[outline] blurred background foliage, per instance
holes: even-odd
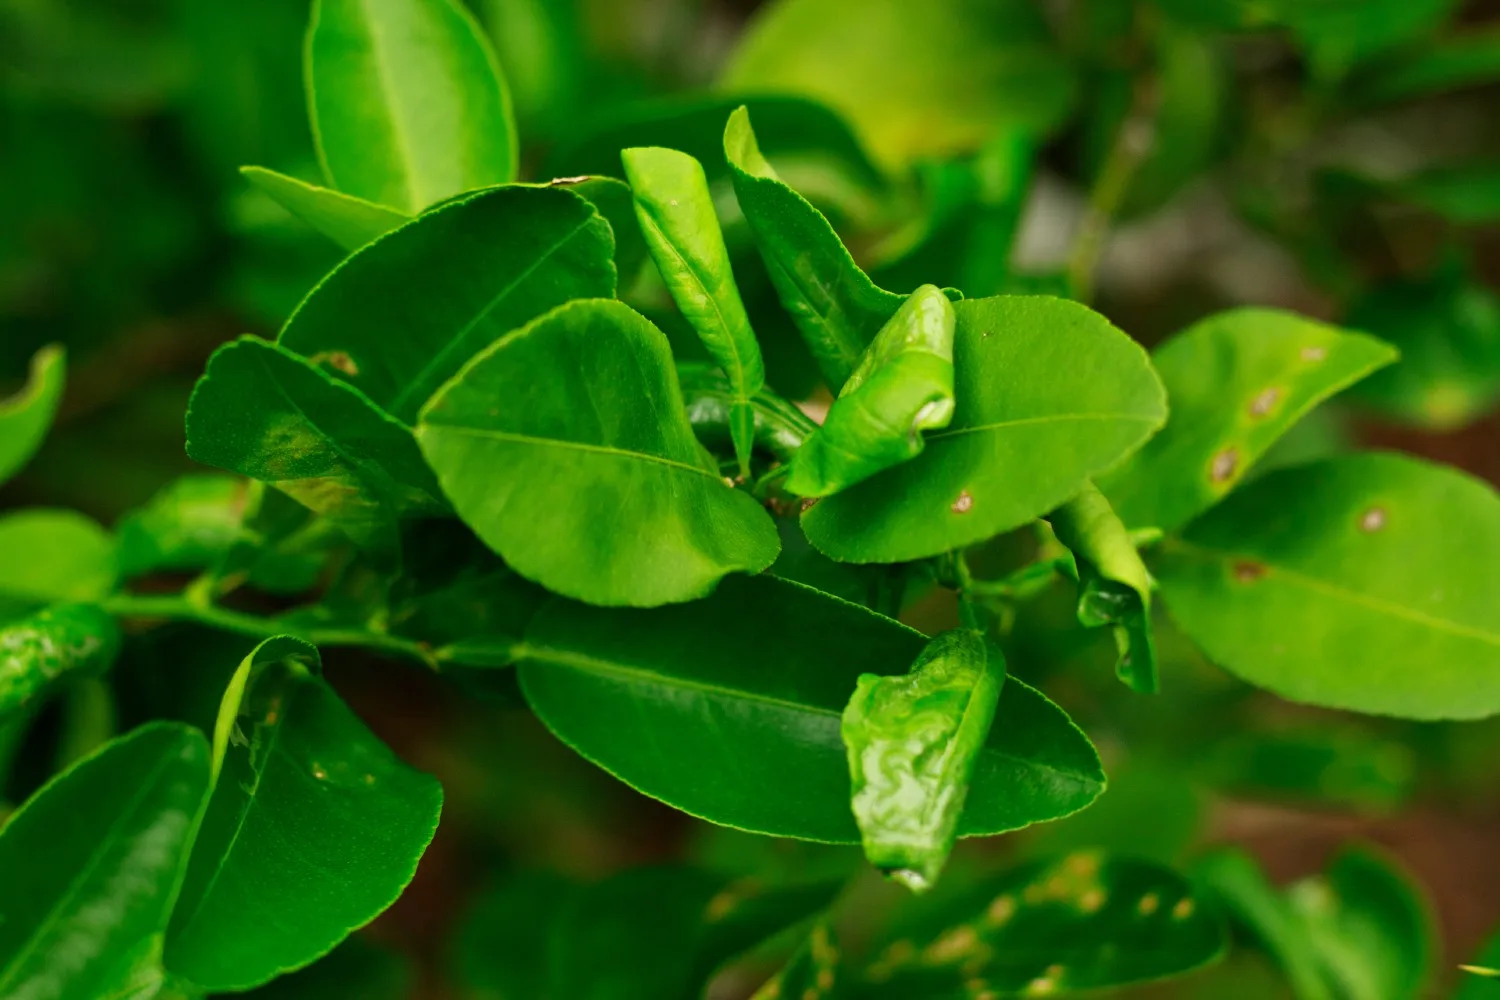
[[[1306,421],[1263,468],[1361,445],[1400,447],[1500,480],[1500,3],[1484,0],[589,0],[470,0],[495,42],[517,106],[525,180],[596,171],[619,175],[618,148],[653,142],[697,152],[724,193],[720,206],[744,295],[766,345],[772,385],[801,399],[818,393],[729,195],[717,146],[727,112],[750,96],[764,147],[788,180],[823,208],[876,280],[900,291],[927,280],[983,294],[1038,290],[1081,295],[1148,346],[1204,314],[1237,304],[1277,305],[1365,330],[1399,345],[1404,360]],[[110,525],[190,466],[183,454],[183,406],[210,350],[243,331],[270,335],[341,253],[245,182],[236,168],[253,163],[318,182],[300,75],[308,0],[0,0],[0,393],[20,384],[33,351],[57,341],[69,351],[69,382],[57,428],[29,470],[0,493],[0,506],[73,506]],[[1451,983],[1500,914],[1500,723],[1418,724],[1310,710],[1254,692],[1204,661],[1162,621],[1163,695],[1137,698],[1111,679],[1109,640],[1075,625],[1068,586],[1034,597],[1009,627],[1012,670],[1052,692],[1099,744],[1112,780],[1104,799],[1076,818],[960,850],[945,882],[1032,855],[1098,846],[1187,864],[1211,844],[1237,844],[1258,856],[1278,883],[1311,876],[1349,840],[1378,843],[1415,878],[1436,945],[1412,957],[1433,983]],[[330,675],[380,734],[447,787],[445,823],[410,892],[365,938],[405,960],[350,965],[377,978],[348,996],[501,997],[484,927],[512,926],[522,942],[534,901],[635,863],[677,860],[763,881],[853,874],[858,850],[783,842],[705,826],[637,795],[561,747],[531,719],[503,675],[437,680],[402,666],[333,652]],[[114,683],[120,725],[148,716],[205,720],[244,644],[236,638],[173,627],[133,636]],[[1276,997],[1286,990],[1259,959],[1247,955],[1144,996]],[[868,877],[839,906],[852,949],[899,895]],[[49,741],[66,746],[57,723],[39,727],[0,797],[19,802],[49,772]],[[713,996],[745,997],[772,964],[757,958],[721,976]],[[631,300],[672,330],[670,304],[648,272],[629,289]],[[1021,562],[1033,542],[1014,536],[988,545],[980,561],[998,573]],[[954,609],[916,593],[904,617],[928,630],[949,624]],[[351,980],[324,962],[279,994],[328,996],[325,983]],[[832,591],[867,585],[853,575],[819,582]]]

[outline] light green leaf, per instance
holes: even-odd
[[[726,374],[737,395],[730,411],[731,436],[742,477],[749,477],[749,458],[755,434],[755,418],[750,399],[764,387],[765,372],[759,346],[739,294],[703,168],[695,158],[671,149],[647,147],[622,150],[621,158],[634,195],[635,212],[649,250],[678,309],[701,338],[711,357]]]
[[[688,419],[701,443],[712,450],[732,447],[731,430],[731,410],[737,398],[728,378],[717,368],[704,363],[680,362],[677,367]],[[793,404],[769,389],[763,389],[750,399],[754,420],[754,446],[779,463],[788,461],[819,426]]]
[[[315,512],[329,518],[358,543],[381,549],[393,548],[400,518],[437,514],[446,510],[438,484],[423,461],[409,429],[374,405],[359,389],[338,380],[282,346],[245,335],[214,352],[191,398],[186,418],[188,455],[195,460],[269,483]]]
[[[209,991],[246,989],[314,961],[390,905],[405,888],[436,829],[443,791],[434,779],[405,765],[359,721],[317,673],[317,651],[305,642],[283,635],[262,642],[241,664],[228,685],[215,728],[213,751],[214,790],[193,850],[167,940],[165,958],[169,971]]]
[[[119,654],[122,638],[119,627],[111,616],[94,606],[83,604],[57,604],[20,620],[0,626],[0,718],[24,706],[64,677],[101,673],[109,668]]]
[[[626,305],[610,300],[582,300],[561,307],[493,344],[436,394],[422,413],[417,439],[460,517],[518,572],[553,591],[597,604],[648,606],[702,597],[728,572],[759,572],[773,561],[780,545],[772,521],[749,494],[733,489],[720,476],[691,433],[665,335]]]
[[[518,145],[508,92],[495,54],[472,16],[455,0],[315,0],[306,53],[310,112],[319,153],[331,185],[342,192],[401,212],[414,213],[443,198],[468,190],[515,180]]]
[[[894,677],[862,674],[841,719],[841,735],[847,750],[853,792],[851,805],[861,832],[865,855],[874,866],[919,893],[935,884],[953,846],[975,765],[987,741],[1005,679],[1004,655],[978,631],[954,628],[931,639],[906,675]]]
[[[634,787],[697,817],[756,832],[836,843],[857,843],[860,835],[849,807],[851,788],[847,756],[839,731],[840,716],[861,673],[904,674],[922,651],[926,637],[876,613],[797,584],[765,577],[728,577],[707,600],[646,611],[595,608],[560,600],[538,614],[527,634],[519,676],[528,701],[547,727],[578,752]],[[959,836],[991,835],[1071,814],[1102,792],[1104,777],[1092,746],[1061,710],[1034,690],[1013,678],[1004,688],[990,737],[975,766],[967,808],[959,822]]]
[[[543,186],[559,187],[572,192],[587,200],[610,227],[614,241],[614,256],[619,286],[628,288],[638,276],[648,256],[646,244],[635,216],[634,201],[630,186],[622,180],[609,176],[593,176],[583,175],[558,178]]]
[[[209,782],[209,749],[200,732],[182,724],[155,722],[115,740],[50,781],[0,828],[0,994],[12,1000],[94,1000],[115,995],[136,996],[132,989],[160,980],[161,941],[182,875],[184,861]]]
[[[1117,676],[1135,691],[1152,694],[1160,688],[1150,618],[1152,581],[1128,531],[1099,489],[1089,482],[1079,494],[1048,517],[1059,541],[1073,553],[1080,586],[1077,616],[1086,627],[1111,626],[1119,654],[1116,665]]]
[[[65,352],[61,346],[52,345],[37,352],[32,358],[29,381],[19,394],[0,400],[0,485],[11,478],[28,462],[39,447],[49,430],[61,400],[65,376]]]
[[[814,926],[807,939],[785,967],[755,993],[751,1000],[829,1000],[837,995],[841,954],[832,930],[826,923],[819,923]]]
[[[1175,530],[1222,499],[1276,440],[1319,403],[1397,358],[1395,350],[1380,341],[1278,310],[1242,308],[1207,317],[1170,339],[1151,358],[1167,389],[1172,414],[1168,425],[1124,465],[1098,478],[1098,484],[1126,526]]]
[[[285,209],[347,250],[353,251],[409,221],[407,214],[335,190],[314,185],[265,168],[248,166],[241,168],[241,173],[256,187]]]
[[[948,428],[928,434],[923,454],[813,506],[801,517],[808,539],[826,555],[848,562],[893,562],[927,557],[971,545],[1039,517],[1081,491],[1086,481],[1118,463],[1160,427],[1166,418],[1166,395],[1143,350],[1102,317],[1078,303],[1041,296],[1006,296],[955,303],[957,325],[954,348],[956,412]]]
[[[163,570],[188,571],[211,567],[226,554],[239,537],[249,489],[247,481],[235,476],[194,474],[177,478],[157,492],[145,505],[127,513],[118,523],[120,573],[128,578]]]
[[[795,94],[820,99],[849,119],[880,162],[897,169],[921,158],[935,158],[973,149],[1003,126],[1020,125],[1042,134],[1059,125],[1072,105],[1074,76],[1038,10],[1022,0],[934,0],[917,6],[897,0],[780,0],[763,7],[747,30],[724,75],[722,86],[747,91]]]
[[[31,508],[0,515],[0,618],[12,612],[23,614],[45,604],[63,601],[94,601],[113,591],[118,575],[115,539],[93,520],[68,509]]]
[[[956,321],[953,307],[937,286],[925,285],[918,288],[878,332],[861,359],[860,365],[843,385],[822,426],[793,457],[785,488],[796,495],[820,497],[836,493],[921,453],[925,445],[922,432],[946,427],[954,414],[953,340]]]
[[[885,946],[865,971],[866,989],[859,994],[862,1000],[894,1000],[918,997],[1043,996],[1111,988],[1183,974],[1221,958],[1226,945],[1223,923],[1177,872],[1149,861],[1082,852],[1054,861],[1031,862],[973,887],[957,899],[911,923],[898,938]]]
[[[505,186],[453,201],[437,208],[350,257],[313,290],[283,328],[278,342],[357,387],[400,421],[411,422],[432,393],[474,355],[505,334],[573,298],[614,296],[616,280],[610,226],[583,198],[560,187]]]
[[[1500,712],[1500,636],[1493,613],[1500,590],[1500,500],[1493,488],[1458,471],[1392,454],[1360,454],[1270,472],[1194,523],[1180,540],[1167,539],[1151,562],[1175,621],[1217,663],[1246,680],[1294,701],[1407,718],[1479,718]]]
[[[830,387],[838,390],[855,370],[867,344],[904,301],[904,297],[877,287],[858,267],[824,216],[782,180],[761,153],[746,107],[731,114],[724,135],[724,152],[729,164],[735,192],[781,302],[792,317]]]

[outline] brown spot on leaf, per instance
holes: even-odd
[[[959,495],[950,506],[951,511],[956,514],[965,514],[972,510],[974,503],[974,499],[970,493],[966,490],[962,490]]]
[[[1264,390],[1255,397],[1250,404],[1249,411],[1252,417],[1260,418],[1268,415],[1282,397],[1283,391],[1280,387],[1271,387]]]
[[[1240,560],[1234,566],[1233,571],[1235,579],[1242,583],[1252,583],[1266,576],[1268,571],[1266,565],[1250,560]]]
[[[813,497],[807,497],[802,499],[800,506],[801,511],[805,512],[809,510],[818,503],[821,498]]]
[[[1375,506],[1365,511],[1361,516],[1359,522],[1360,529],[1367,533],[1373,533],[1379,531],[1385,526],[1387,518],[1386,512],[1383,507]]]
[[[549,186],[571,185],[585,182],[591,179],[590,175],[578,175],[576,176],[571,176],[555,178],[549,182]]]
[[[1238,468],[1239,458],[1237,448],[1231,446],[1224,449],[1214,456],[1210,468],[1211,480],[1216,483],[1225,483],[1233,478]]]
[[[356,377],[359,373],[358,365],[348,353],[343,351],[325,351],[314,354],[308,360],[317,365],[325,365],[335,369],[351,377]]]
[[[1300,354],[1301,358],[1305,361],[1312,362],[1319,362],[1324,360],[1327,356],[1327,349],[1321,346],[1309,346],[1303,348]]]

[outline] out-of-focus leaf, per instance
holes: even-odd
[[[1244,679],[1294,701],[1407,718],[1480,718],[1500,712],[1500,638],[1492,608],[1500,587],[1500,499],[1492,487],[1457,471],[1396,454],[1355,454],[1269,473],[1194,523],[1180,540],[1168,539],[1151,562],[1175,621],[1214,661]]]
[[[62,396],[65,374],[65,353],[60,346],[54,345],[37,352],[32,359],[28,384],[16,395],[0,400],[0,484],[11,478],[25,465],[40,446],[51,425]]]
[[[1170,869],[1147,861],[1083,851],[1060,860],[1029,863],[980,885],[914,923],[901,937],[887,944],[864,973],[866,989],[858,995],[875,1000],[921,997],[976,997],[983,994],[1040,996],[1120,986],[1182,974],[1221,958],[1225,947],[1224,929],[1217,915],[1202,903],[1185,880]]]
[[[101,673],[109,668],[119,654],[122,639],[119,627],[113,618],[95,606],[83,604],[56,604],[25,618],[0,626],[0,718],[23,707],[64,677]]]
[[[584,18],[579,4],[554,0],[480,0],[474,6],[498,53],[522,132],[529,141],[552,139],[558,130],[571,134],[583,95],[581,91],[590,68],[585,62]]]
[[[416,977],[411,961],[399,953],[380,948],[355,935],[315,963],[292,974],[280,977],[265,986],[241,995],[247,1000],[408,1000],[412,995]]]
[[[1323,726],[1297,728],[1284,731],[1237,733],[1205,753],[1200,770],[1205,777],[1239,795],[1262,796],[1383,813],[1397,810],[1414,792],[1417,775],[1414,753],[1404,743],[1351,729]]]
[[[956,320],[952,304],[938,287],[926,284],[915,291],[877,333],[857,367],[844,384],[822,425],[794,455],[785,489],[801,496],[822,497],[841,491],[884,470],[916,457],[924,448],[923,432],[947,427],[954,413],[953,343]]]
[[[1452,1000],[1493,1000],[1500,995],[1500,932],[1492,936],[1473,962],[1460,967],[1467,975],[1460,985]]]
[[[1270,0],[1269,6],[1272,17],[1292,30],[1304,48],[1316,74],[1329,79],[1340,77],[1360,63],[1397,48],[1415,43],[1432,34],[1458,4],[1457,0],[1290,0]]]
[[[1042,857],[1087,850],[1100,850],[1172,865],[1179,861],[1200,835],[1207,812],[1205,798],[1179,765],[1131,759],[1123,766],[1111,766],[1108,787],[1095,804],[1072,817],[1038,827],[1026,837],[1027,857]]]
[[[240,532],[213,568],[213,575],[228,586],[246,582],[259,589],[275,594],[298,594],[311,588],[329,558],[329,549],[343,541],[344,536],[329,520],[320,517],[285,494],[258,481],[250,481],[245,497]]]
[[[209,785],[209,749],[200,732],[182,724],[155,722],[115,740],[50,781],[0,827],[0,996],[67,1000],[151,996],[161,979],[160,949],[196,821]]]
[[[321,187],[265,168],[250,166],[241,168],[241,173],[256,187],[289,212],[329,238],[347,251],[353,251],[410,220],[405,213],[327,188]]]
[[[750,453],[755,438],[756,420],[751,398],[764,387],[765,370],[760,350],[735,280],[703,168],[697,160],[679,151],[655,147],[636,147],[621,151],[622,161],[634,195],[635,212],[649,250],[678,309],[702,340],[710,355],[727,376],[736,394],[729,413],[731,437],[742,477],[748,477]]]
[[[541,870],[523,870],[510,876],[482,894],[458,927],[451,954],[453,976],[465,1000],[554,1000],[548,989],[550,970],[549,957],[554,928],[579,887],[559,875]]]
[[[142,507],[127,513],[117,525],[120,573],[128,578],[161,570],[189,571],[210,567],[225,555],[239,536],[249,486],[245,480],[230,476],[193,474],[179,478],[161,489]]]
[[[756,992],[750,1000],[831,1000],[838,985],[841,954],[832,930],[826,923],[819,923],[814,926],[807,939],[786,966]]]
[[[1397,185],[1397,191],[1403,198],[1430,210],[1452,222],[1463,225],[1486,225],[1500,221],[1500,168],[1490,164],[1471,164],[1463,166],[1433,170],[1419,174]]]
[[[416,212],[441,199],[471,189],[514,181],[519,147],[508,92],[497,58],[473,17],[455,0],[316,0],[306,49],[309,102],[319,154],[332,186],[345,193],[402,212]]]
[[[1215,314],[1193,325],[1153,351],[1152,361],[1167,389],[1171,412],[1167,426],[1124,464],[1098,478],[1098,484],[1126,526],[1174,530],[1223,498],[1276,440],[1318,403],[1397,358],[1394,350],[1380,341],[1276,310],[1249,308]]]
[[[731,412],[736,396],[727,376],[715,367],[703,363],[683,362],[676,365],[688,418],[700,442],[711,449],[732,447],[731,432]],[[768,389],[762,389],[750,399],[754,420],[754,445],[773,460],[787,462],[819,426],[793,404]]]
[[[399,420],[410,423],[427,399],[472,357],[500,337],[569,299],[613,296],[616,282],[610,226],[585,199],[561,187],[516,186],[498,188],[447,203],[353,255],[313,290],[280,332],[279,343],[355,386]]]
[[[1074,76],[1036,8],[1018,0],[940,0],[916,6],[896,0],[779,0],[762,9],[745,34],[724,75],[722,86],[748,91],[791,93],[819,99],[848,117],[880,162],[898,168],[918,159],[973,150],[1001,127],[1020,125],[1042,134],[1059,124],[1072,105]]]
[[[491,346],[434,396],[422,414],[417,439],[461,518],[518,572],[553,591],[597,604],[650,606],[705,596],[727,572],[759,572],[773,562],[779,545],[772,520],[749,494],[728,486],[691,432],[665,336],[622,302],[598,299],[565,304]]]
[[[45,604],[62,601],[94,601],[113,591],[118,575],[116,544],[112,536],[91,519],[68,509],[31,508],[0,515],[0,620],[11,614],[23,614]]]
[[[317,674],[318,652],[305,642],[283,635],[265,641],[247,656],[229,683],[215,728],[213,748],[213,793],[196,840],[166,943],[165,962],[170,971],[206,990],[237,990],[256,986],[316,960],[391,904],[406,886],[435,831],[443,794],[436,780],[405,765],[367,729]]]
[[[437,482],[423,460],[409,428],[379,409],[364,393],[277,344],[246,335],[214,352],[192,396],[186,418],[187,452],[194,460],[268,483],[332,521],[358,543],[382,550],[394,548],[397,523],[403,518],[439,514],[447,509]]]
[[[1153,693],[1160,688],[1150,619],[1152,580],[1128,531],[1099,489],[1089,482],[1081,493],[1048,516],[1058,539],[1073,553],[1079,580],[1078,618],[1085,627],[1111,626],[1119,653],[1115,673],[1136,692]]]
[[[859,833],[848,805],[851,792],[847,755],[839,734],[839,718],[861,673],[903,674],[920,653],[926,637],[882,616],[792,582],[765,577],[727,577],[707,600],[644,612],[555,602],[534,619],[523,648],[520,678],[529,704],[560,740],[638,790],[712,822],[768,834],[836,843],[858,843]],[[1071,814],[1095,799],[1105,783],[1093,747],[1062,711],[1035,690],[1012,678],[1004,687],[989,738],[978,760],[958,835],[987,836]]]
[[[1457,33],[1417,49],[1408,55],[1370,73],[1359,92],[1370,101],[1378,102],[1422,98],[1465,87],[1486,85],[1500,78],[1500,30],[1486,29]]]
[[[956,302],[957,325],[954,348],[956,411],[948,428],[927,434],[924,453],[836,495],[821,500],[802,515],[803,530],[818,549],[837,560],[855,562],[891,562],[922,558],[972,545],[1041,516],[1078,493],[1086,481],[1114,465],[1144,442],[1166,419],[1166,395],[1143,350],[1101,316],[1079,304],[1047,297],[1006,296]]]
[[[918,893],[934,885],[952,849],[976,763],[986,743],[1005,679],[1004,655],[978,631],[960,628],[941,633],[929,641],[908,674],[896,677],[862,674],[841,719],[841,736],[847,749],[852,785],[852,806],[869,862]]]

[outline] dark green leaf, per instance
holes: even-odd
[[[785,489],[801,496],[820,497],[833,494],[919,455],[925,446],[922,432],[947,427],[954,413],[953,341],[956,321],[953,305],[935,285],[920,286],[880,330],[865,351],[860,364],[843,385],[822,426],[794,455]]]
[[[353,251],[409,221],[409,216],[402,212],[327,188],[317,186],[264,168],[251,166],[241,168],[241,173],[255,186],[283,208],[332,240],[347,251]]]
[[[247,1000],[408,1000],[413,994],[416,976],[411,962],[402,955],[382,949],[355,935],[314,964],[293,974],[279,978],[266,986],[242,995]]]
[[[1223,498],[1272,444],[1317,404],[1396,359],[1396,351],[1379,341],[1281,311],[1249,308],[1220,313],[1198,322],[1157,349],[1151,359],[1166,386],[1172,412],[1168,425],[1125,464],[1097,480],[1126,526],[1174,530]]]
[[[65,374],[65,354],[62,347],[54,345],[37,352],[32,359],[28,384],[16,395],[0,400],[0,484],[11,478],[25,465],[40,446],[50,428],[62,396]]]
[[[886,946],[865,972],[868,988],[860,997],[942,1000],[1008,995],[1042,996],[1121,986],[1181,974],[1221,958],[1225,947],[1224,930],[1216,914],[1202,904],[1183,877],[1155,863],[1083,851],[1054,862],[1032,862],[978,886],[938,912],[929,914],[912,931]]]
[[[613,296],[616,282],[610,226],[583,198],[560,187],[517,186],[498,188],[444,204],[350,257],[309,295],[279,335],[280,343],[363,390],[374,402],[402,421],[411,422],[428,397],[485,346],[552,308],[575,298]]]
[[[695,158],[675,150],[653,147],[623,149],[621,156],[634,196],[635,212],[649,250],[675,304],[703,342],[713,360],[727,375],[736,395],[730,411],[731,436],[742,476],[749,477],[749,456],[755,436],[755,414],[750,399],[764,387],[765,372],[760,350],[735,281],[703,168]]]
[[[1369,813],[1391,813],[1405,803],[1414,792],[1419,774],[1414,751],[1399,739],[1381,737],[1350,726],[1324,724],[1316,725],[1280,726],[1264,731],[1236,732],[1204,754],[1200,774],[1238,796],[1304,802],[1314,806],[1332,806]]]
[[[1474,963],[1460,966],[1467,974],[1452,1000],[1493,1000],[1500,995],[1500,932],[1491,936],[1488,942],[1476,957]]]
[[[82,604],[57,604],[26,618],[0,626],[0,718],[24,706],[59,680],[77,675],[102,673],[112,665],[120,651],[121,635],[115,620],[96,606]]]
[[[102,997],[149,995],[161,975],[159,964],[161,941],[182,875],[182,867],[209,782],[209,749],[200,732],[184,725],[157,722],[115,740],[49,782],[0,828],[0,996],[57,1000],[98,1000]]]
[[[501,340],[473,360],[424,409],[417,434],[423,450],[462,519],[518,572],[558,593],[599,604],[649,606],[704,596],[727,572],[759,572],[773,561],[779,546],[773,523],[752,497],[727,485],[692,434],[664,334],[626,305],[610,300],[583,300],[563,306]]]
[[[216,726],[213,750],[214,790],[193,850],[166,946],[165,963],[172,972],[206,990],[238,990],[258,985],[317,959],[390,905],[406,886],[435,831],[443,794],[436,780],[405,765],[359,721],[315,671],[317,650],[300,640],[283,636],[264,641],[241,663],[226,692]]]
[[[822,552],[845,562],[889,562],[922,558],[977,543],[1042,515],[1078,493],[1085,481],[1114,465],[1145,441],[1166,419],[1166,396],[1143,350],[1102,317],[1077,303],[1044,297],[1005,297],[959,301],[954,351],[956,411],[949,428],[928,434],[923,454],[815,505],[801,517],[808,537]]]
[[[1423,172],[1397,185],[1396,189],[1402,197],[1459,225],[1486,225],[1500,221],[1500,168],[1488,163],[1475,163]]]
[[[508,91],[492,48],[466,8],[451,0],[316,0],[306,51],[309,102],[319,153],[331,184],[340,191],[401,212],[416,212],[445,197],[471,189],[515,180],[518,147]]]
[[[396,524],[402,518],[440,513],[446,509],[436,481],[424,462],[409,429],[374,405],[362,391],[337,379],[282,346],[245,335],[215,352],[192,395],[186,418],[188,455],[198,461],[266,482],[335,523],[358,543],[382,549],[393,547]]]
[[[1080,584],[1078,618],[1085,627],[1111,626],[1119,654],[1115,673],[1135,691],[1154,694],[1159,688],[1156,658],[1150,620],[1152,581],[1130,535],[1102,493],[1090,482],[1079,495],[1048,516],[1057,537],[1073,554]]]
[[[329,557],[330,548],[342,542],[344,536],[329,520],[318,516],[288,496],[257,481],[251,481],[247,489],[239,534],[213,568],[213,575],[227,585],[243,582],[274,594],[297,594],[312,588]]]
[[[1270,472],[1194,523],[1180,541],[1168,540],[1152,563],[1175,621],[1216,662],[1250,682],[1295,701],[1410,718],[1477,718],[1500,712],[1500,638],[1493,609],[1500,586],[1500,498],[1490,486],[1457,471],[1392,454],[1362,454]]]
[[[560,600],[539,614],[528,631],[520,674],[527,700],[549,728],[579,753],[645,793],[712,822],[763,833],[838,843],[858,843],[859,833],[849,808],[851,784],[838,722],[861,673],[904,674],[923,649],[925,637],[889,619],[800,585],[768,577],[729,577],[708,600],[645,612],[594,608]],[[967,807],[959,823],[959,836],[991,835],[1067,815],[1089,804],[1103,788],[1104,778],[1092,746],[1061,710],[1033,689],[1012,678],[1004,688],[990,737],[976,765]]]
[[[126,514],[118,523],[120,573],[126,577],[140,576],[160,570],[190,571],[211,567],[227,553],[239,536],[249,483],[237,477],[218,475],[188,475],[175,480],[157,492],[144,506]]]
[[[560,876],[547,871],[529,870],[514,874],[481,895],[457,930],[452,953],[453,976],[465,1000],[553,1000],[548,991],[550,942],[559,917],[579,888]]]
[[[931,639],[906,675],[894,677],[862,674],[841,719],[841,735],[847,750],[852,786],[852,805],[868,861],[918,893],[934,885],[951,852],[976,763],[987,742],[1005,678],[1005,662],[999,648],[987,642],[982,632],[955,628]]]
[[[831,1000],[839,983],[840,952],[832,931],[825,922],[814,926],[807,939],[785,968],[760,988],[750,1000]]]
[[[736,395],[727,376],[715,367],[702,363],[684,362],[678,364],[677,369],[689,421],[700,441],[712,450],[732,448],[730,418]],[[787,462],[819,426],[793,404],[768,389],[763,389],[750,400],[754,419],[754,445],[775,461]]]
[[[585,176],[560,177],[545,186],[561,187],[586,199],[609,224],[614,240],[614,255],[619,285],[626,288],[639,275],[648,255],[646,244],[635,217],[634,202],[630,186],[623,181],[610,176]]]
[[[1458,0],[1304,0],[1270,0],[1269,9],[1272,17],[1292,30],[1306,51],[1315,73],[1325,78],[1337,78],[1358,64],[1381,54],[1431,35],[1457,5]]]
[[[14,612],[23,614],[42,605],[62,601],[93,601],[105,596],[114,589],[118,574],[116,544],[114,538],[91,519],[70,510],[34,508],[20,510],[0,516],[0,619]]]
[[[1457,33],[1416,50],[1404,57],[1371,73],[1361,91],[1371,101],[1393,101],[1428,97],[1456,89],[1489,84],[1500,78],[1500,30],[1489,28]]]

